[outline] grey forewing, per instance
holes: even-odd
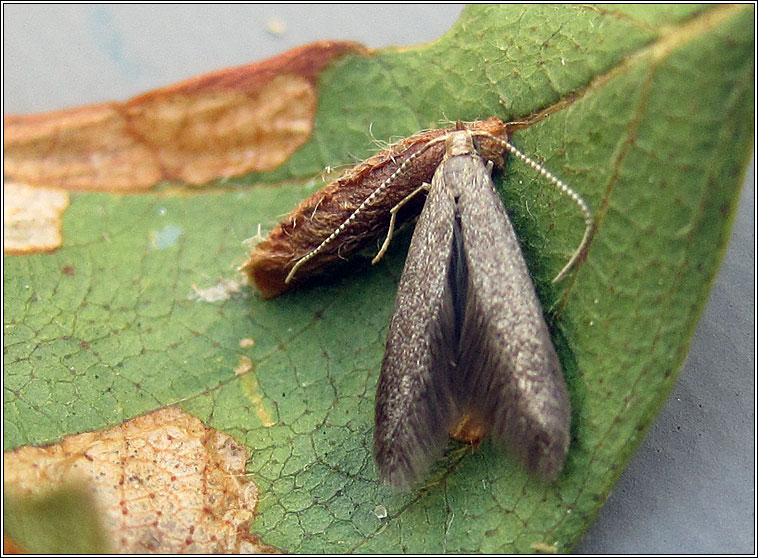
[[[560,472],[569,443],[570,403],[561,368],[516,236],[487,170],[479,156],[460,158],[465,177],[458,204],[467,272],[464,318],[459,345],[459,379],[455,381],[457,399],[464,410],[492,425],[494,435],[522,460],[529,471],[543,478],[552,479]]]
[[[374,454],[381,479],[398,488],[408,488],[423,476],[429,465],[446,446],[447,434],[465,414],[472,422],[490,426],[495,436],[522,460],[530,472],[546,479],[556,478],[563,464],[569,443],[570,405],[563,374],[513,228],[482,160],[464,143],[453,137],[446,156],[435,173],[428,197],[416,227],[399,286],[377,392],[375,424]]]
[[[430,192],[415,229],[398,289],[395,307],[390,325],[385,355],[377,390],[375,421],[374,454],[381,479],[394,486],[405,490],[423,476],[429,465],[442,451],[446,444],[447,434],[457,414],[452,401],[450,379],[453,368],[458,335],[454,308],[452,282],[455,278],[452,263],[455,257],[454,230],[456,222],[454,200],[440,183],[444,161],[434,175]]]

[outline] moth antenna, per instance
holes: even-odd
[[[582,239],[578,247],[574,252],[569,260],[552,281],[553,284],[561,281],[584,254],[586,250],[592,234],[593,224],[593,218],[588,206],[581,196],[574,190],[538,163],[520,151],[512,144],[506,140],[484,133],[471,134],[473,135],[490,137],[502,144],[507,151],[529,166],[536,172],[547,180],[562,193],[570,198],[579,208],[583,215],[585,223],[585,231]]]
[[[301,266],[324,250],[326,246],[333,242],[358,215],[367,206],[381,193],[416,159],[433,145],[445,140],[447,136],[441,136],[430,141],[420,149],[409,157],[386,179],[356,208],[350,216],[323,241],[314,249],[297,260],[288,274],[285,279],[285,284],[288,284]]]

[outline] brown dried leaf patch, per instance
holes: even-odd
[[[197,419],[177,408],[169,407],[136,418],[108,430],[68,436],[61,443],[41,448],[26,446],[4,454],[5,489],[15,496],[36,496],[71,485],[83,484],[89,488],[113,549],[122,553],[254,553],[277,551],[248,531],[259,499],[257,486],[244,475],[244,468],[247,457],[245,450],[229,436],[204,425]]]
[[[4,186],[4,253],[12,255],[53,252],[62,245],[62,236],[61,232],[62,216],[69,204],[69,197],[66,191],[55,188],[37,188],[15,182],[6,182]]]
[[[323,41],[300,47],[261,62],[214,72],[139,96],[124,103],[106,103],[53,112],[23,116],[10,115],[4,118],[4,170],[7,175],[34,185],[53,185],[73,190],[139,191],[147,189],[162,179],[199,184],[218,178],[274,169],[285,161],[311,134],[317,99],[317,76],[332,60],[349,52],[365,54],[367,50],[357,43]]]

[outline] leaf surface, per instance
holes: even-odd
[[[597,512],[674,383],[724,249],[753,134],[753,9],[749,6],[506,6],[467,7],[458,23],[437,42],[417,48],[343,57],[321,75],[314,134],[279,170],[246,178],[255,188],[169,189],[134,195],[74,193],[63,221],[63,248],[54,254],[5,258],[5,448],[53,442],[68,434],[107,427],[161,406],[175,404],[244,444],[252,455],[248,468],[263,496],[253,528],[268,543],[292,552],[525,552],[570,550]],[[422,489],[401,496],[378,484],[370,453],[375,388],[395,291],[409,237],[400,235],[381,264],[373,267],[359,259],[324,283],[266,302],[234,284],[246,252],[239,242],[270,226],[310,192],[322,167],[352,163],[376,150],[371,137],[386,140],[409,135],[444,119],[474,120],[493,116],[530,123],[512,138],[515,144],[579,191],[595,212],[597,229],[586,260],[573,277],[555,286],[549,283],[581,239],[582,223],[573,206],[515,161],[498,181],[552,327],[573,400],[572,441],[564,474],[551,486],[530,479],[505,454],[486,443],[475,451],[452,443]],[[218,288],[222,298],[201,296],[209,288]]]

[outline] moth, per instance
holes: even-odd
[[[506,151],[524,162],[577,203],[585,218],[585,233],[579,247],[554,280],[561,280],[583,255],[592,233],[592,216],[581,196],[509,143],[505,127],[500,119],[493,119],[415,135],[368,160],[299,205],[253,252],[244,268],[266,296],[276,296],[294,282],[358,248],[387,228],[386,238],[374,261],[379,261],[389,245],[399,214],[428,191],[410,246],[399,286],[377,389],[373,456],[381,479],[396,488],[407,489],[422,479],[432,462],[444,451],[449,432],[462,439],[480,439],[490,431],[497,440],[510,449],[533,475],[552,481],[560,472],[568,449],[571,409],[563,374],[514,231],[491,179],[493,164],[503,167]]]
[[[426,202],[416,225],[399,285],[376,395],[374,457],[380,478],[396,488],[407,489],[419,481],[447,445],[448,432],[465,430],[479,438],[487,430],[517,456],[531,474],[550,481],[558,477],[568,450],[571,408],[562,370],[514,231],[491,178],[492,164],[486,164],[475,150],[471,132],[461,127],[444,138],[445,154],[432,179]]]

